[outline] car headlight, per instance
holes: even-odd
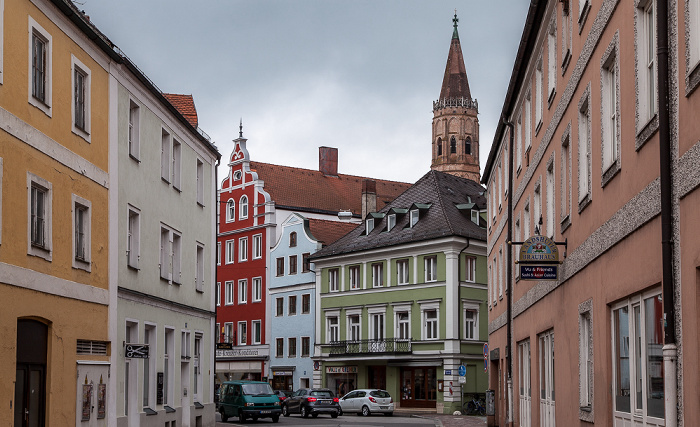
[[[246,406],[254,406],[254,403],[252,402],[246,402]]]
[[[273,405],[275,406],[279,406],[280,404],[280,402],[278,401],[276,402],[274,402]]]

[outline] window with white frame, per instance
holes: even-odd
[[[580,407],[585,408],[591,408],[593,404],[593,369],[594,367],[591,312],[589,309],[579,314],[579,385]]]
[[[163,181],[169,182],[170,178],[170,170],[171,148],[171,137],[169,132],[162,128],[161,135],[161,177]]]
[[[531,368],[530,345],[530,340],[526,340],[519,343],[517,352],[518,370],[519,397],[520,405],[520,425],[528,426],[530,425],[531,401]]]
[[[261,277],[257,277],[252,279],[253,295],[253,302],[260,302],[262,299],[262,279]]]
[[[590,0],[578,0],[579,6],[579,17],[578,19],[579,23],[583,23],[587,15],[588,10],[590,7]]]
[[[382,287],[384,284],[384,277],[383,273],[384,267],[383,263],[372,263],[372,281],[373,287]]]
[[[338,273],[338,268],[328,269],[329,290],[332,292],[338,291],[339,290]]]
[[[475,224],[479,225],[480,213],[478,210],[474,209],[472,209],[471,212],[471,221]]]
[[[502,156],[499,160],[497,168],[497,179],[498,187],[497,191],[498,203],[498,211],[500,212],[502,208],[503,194],[503,174],[502,170],[503,158]]]
[[[437,307],[431,308],[422,309],[423,323],[424,326],[423,331],[423,340],[434,340],[439,338],[439,316]]]
[[[297,255],[290,255],[289,258],[289,274],[292,275],[297,274],[298,268],[298,259]]]
[[[427,256],[424,258],[425,278],[425,282],[432,282],[437,281],[437,256]]]
[[[538,132],[542,124],[543,96],[543,64],[542,57],[540,57],[536,65],[535,76],[535,121],[536,125],[535,132]]]
[[[163,405],[173,404],[174,372],[174,361],[175,357],[174,346],[174,330],[170,328],[165,328],[164,337],[163,387]],[[217,323],[217,332],[219,327]]]
[[[247,321],[239,321],[238,324],[238,345],[246,345],[247,343]]]
[[[655,1],[651,0],[640,0],[637,6],[636,15],[636,25],[637,29],[636,33],[637,67],[637,84],[638,96],[637,103],[639,116],[637,126],[637,132],[640,132],[656,114],[657,103],[656,100],[657,89],[656,66],[656,30]]]
[[[171,230],[171,250],[170,267],[171,269],[170,276],[173,283],[180,284],[182,283],[181,265],[182,247],[182,242],[181,235],[173,230]],[[197,278],[195,276],[195,281]]]
[[[284,338],[276,338],[275,343],[276,341],[275,352],[275,357],[280,358],[284,357]]]
[[[310,355],[310,337],[301,337],[301,357],[309,357]]]
[[[216,323],[215,328],[215,342],[217,343],[221,342],[222,331],[220,323]]]
[[[310,312],[310,294],[304,294],[302,295],[301,304],[302,308],[301,309],[301,313],[304,314],[309,314]]]
[[[550,105],[554,97],[556,89],[556,76],[557,70],[556,49],[557,29],[556,14],[554,14],[551,19],[547,38],[548,40],[548,60],[548,84],[547,97],[548,105]]]
[[[554,233],[555,204],[555,193],[554,189],[555,185],[554,162],[554,158],[552,158],[551,162],[548,164],[546,174],[546,231],[545,235],[553,239]]]
[[[616,38],[612,43],[601,69],[601,81],[602,117],[601,124],[603,160],[602,168],[604,173],[618,160],[618,137],[619,115],[617,99],[618,76]]]
[[[520,215],[518,214],[518,215],[519,216],[515,217],[514,226],[514,241],[521,241],[523,240],[521,236],[521,224]],[[519,254],[520,249],[520,245],[513,245],[514,251],[515,254]],[[519,270],[520,269],[516,268],[516,277],[519,277]]]
[[[239,205],[239,219],[247,219],[248,217],[248,199],[245,195],[240,198]]]
[[[498,253],[498,280],[499,298],[503,298],[504,278],[504,266],[503,247],[501,246]]]
[[[291,358],[296,358],[297,356],[297,341],[296,337],[292,337],[288,338],[288,357]]]
[[[290,295],[288,298],[288,315],[291,316],[295,316],[297,313],[297,299],[296,295]]]
[[[136,208],[129,205],[128,208],[127,233],[127,249],[126,253],[128,266],[137,269],[139,268],[140,250],[140,211]]]
[[[73,55],[71,55],[72,69],[72,79],[73,97],[72,108],[73,124],[72,131],[90,142],[90,117],[91,89],[91,73],[89,68],[87,67]]]
[[[247,302],[247,279],[240,279],[242,280],[238,280],[238,304],[246,304]]]
[[[349,269],[349,273],[350,289],[359,289],[360,287],[360,266],[350,266]]]
[[[516,171],[520,171],[522,168],[522,154],[523,150],[522,146],[523,142],[522,131],[522,113],[518,117],[516,125],[516,133],[515,137],[516,143]]]
[[[408,284],[409,282],[409,259],[401,259],[396,261],[397,278],[397,282],[399,285]]]
[[[468,282],[475,282],[476,268],[476,257],[467,255],[465,258],[465,280]]]
[[[253,236],[253,259],[261,259],[262,257],[262,234],[257,234]]]
[[[464,303],[463,306],[464,332],[464,339],[471,340],[479,340],[479,305],[475,303]]]
[[[361,340],[361,319],[360,314],[349,314],[347,317],[347,339],[350,341],[357,341]]]
[[[229,199],[226,204],[226,222],[231,222],[235,221],[235,202],[233,199]]]
[[[395,323],[396,327],[395,338],[402,340],[411,340],[410,315],[410,307],[394,307],[395,317]]]
[[[229,343],[235,343],[234,336],[234,330],[233,323],[231,322],[227,322],[224,326],[224,342]]]
[[[143,404],[144,408],[149,407],[155,403],[153,398],[155,394],[155,358],[143,358],[143,390],[142,388]],[[155,335],[156,332],[155,325],[145,325],[144,330],[144,344],[149,345],[151,350],[155,353],[155,349],[157,342]]]
[[[243,262],[248,260],[248,238],[246,237],[242,237],[240,238],[239,239],[239,262]]]
[[[174,229],[166,225],[161,223],[160,230],[160,277],[165,280],[171,283],[181,283],[181,235]]]
[[[374,219],[372,218],[368,218],[365,222],[365,234],[368,235],[374,228]]]
[[[171,181],[174,189],[180,190],[181,184],[181,167],[182,145],[177,139],[173,138],[172,155],[172,165],[171,170],[172,176]]]
[[[252,339],[253,340],[252,344],[261,344],[262,333],[261,324],[261,320],[253,320],[252,323],[253,334]]]
[[[493,269],[493,275],[492,279],[493,287],[492,304],[493,306],[497,305],[498,293],[498,284],[499,272],[497,258],[495,255],[492,262]]]
[[[235,240],[233,239],[231,240],[227,240],[226,243],[226,264],[229,264],[234,263],[235,257],[234,249],[235,245]]]
[[[225,284],[225,305],[232,305],[234,302],[234,296],[233,281],[226,281]]]
[[[289,235],[289,247],[296,247],[297,245],[297,233],[295,232],[291,232]]]
[[[410,217],[410,226],[411,228],[415,226],[417,223],[419,219],[419,211],[416,209],[414,209],[409,212]]]
[[[525,151],[525,155],[527,159],[529,150],[531,147],[531,92],[529,88],[525,98],[525,106],[524,129]],[[526,166],[528,166],[530,162],[526,161]]]
[[[572,51],[572,16],[570,0],[562,2],[562,57],[561,66],[562,70],[566,70],[571,59]]]
[[[218,282],[216,284],[216,305],[219,306],[221,305],[221,284],[222,283]]]
[[[221,264],[221,242],[217,242],[217,265],[220,266]]]
[[[28,199],[29,203],[28,210],[28,254],[41,257],[47,260],[51,261],[52,237],[52,184],[42,178],[28,172],[27,175]]]
[[[554,330],[550,330],[538,336],[539,348],[539,372],[540,402],[541,418],[547,420],[554,420],[555,416],[555,380],[554,367],[555,363],[554,334]]]
[[[196,245],[196,254],[195,277],[195,287],[196,291],[200,292],[204,292],[204,245],[198,242]]]
[[[394,214],[389,214],[387,218],[387,231],[390,231],[395,227],[396,223],[396,215]]]
[[[370,326],[370,334],[369,339],[376,341],[384,341],[386,337],[385,334],[385,308],[382,308],[381,311],[377,310],[376,308],[374,312],[370,310],[369,314]],[[383,346],[381,347],[374,346],[373,349],[377,351],[384,351],[385,349]]]
[[[571,162],[570,139],[569,126],[562,139],[561,155],[560,166],[560,192],[561,214],[560,216],[562,221],[570,217],[571,189],[570,175],[571,169]]]
[[[339,332],[339,321],[338,316],[330,316],[326,318],[327,322],[327,342],[331,343],[332,342],[338,342],[340,337]]]
[[[541,228],[539,223],[542,218],[542,213],[541,209],[542,205],[541,190],[541,180],[538,180],[535,186],[533,197],[533,221],[536,227],[540,233],[545,232]]]
[[[276,310],[275,314],[278,318],[279,317],[284,315],[284,299],[283,297],[279,297],[275,299],[276,303]]]
[[[204,163],[200,159],[196,159],[196,194],[197,202],[200,206],[204,206]],[[247,218],[247,212],[246,215]]]
[[[202,355],[201,351],[202,347],[202,341],[203,335],[200,333],[195,333],[194,346],[194,366],[193,391],[193,398],[197,401],[202,400],[203,385],[202,366]]]
[[[591,127],[590,113],[589,90],[586,90],[579,105],[578,136],[578,195],[579,205],[589,196],[590,190],[590,163],[591,159],[590,150],[590,125]]]
[[[41,110],[50,117],[52,113],[51,107],[52,103],[52,38],[50,34],[33,19],[29,16],[29,34],[31,42],[29,57],[29,102]]]
[[[284,275],[285,265],[285,258],[283,257],[280,257],[276,258],[276,276],[280,277]]]
[[[130,100],[129,112],[128,135],[128,152],[131,157],[136,160],[139,160],[140,156],[140,107],[134,100]]]
[[[687,73],[689,74],[698,69],[698,63],[700,63],[700,0],[689,0],[687,3],[688,10],[687,29],[688,36],[687,41],[688,45],[687,49],[688,55],[688,66]]]
[[[73,194],[72,196],[73,214],[73,250],[74,256],[73,263],[73,267],[90,271],[91,253],[91,202]]]
[[[489,307],[491,307],[491,301],[494,301],[494,305],[495,305],[495,301],[493,298],[495,284],[493,268],[493,264],[489,264],[488,267],[488,281],[487,285],[488,295]],[[488,264],[488,259],[487,262]]]

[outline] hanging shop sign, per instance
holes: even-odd
[[[518,261],[521,280],[558,280],[558,271],[560,263],[558,246],[553,240],[545,236],[535,235],[522,242],[519,254]]]
[[[355,374],[359,371],[358,370],[357,366],[330,366],[326,368],[326,372],[330,374]]]
[[[125,349],[125,358],[142,358],[146,359],[149,358],[149,344],[126,344]]]

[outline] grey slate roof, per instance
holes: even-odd
[[[475,208],[486,209],[486,199],[483,194],[485,190],[480,184],[468,179],[437,171],[432,170],[421,178],[412,186],[383,208],[380,213],[388,213],[391,208],[398,212],[412,207],[429,208],[420,210],[419,220],[413,227],[409,228],[410,213],[397,214],[396,225],[392,230],[386,232],[387,218],[375,219],[375,229],[365,236],[365,223],[359,226],[332,244],[315,253],[311,258],[314,259],[372,249],[392,246],[450,236],[457,236],[486,241],[486,230],[471,221],[470,211],[456,207],[470,202],[475,204]]]

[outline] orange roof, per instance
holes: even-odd
[[[308,219],[309,225],[309,229],[313,237],[319,241],[325,246],[330,245],[358,226],[357,223],[334,221],[310,218]]]
[[[192,95],[174,94],[163,93],[163,96],[183,115],[194,128],[197,128],[198,124],[198,119],[193,97]]]
[[[269,194],[277,207],[287,207],[303,211],[318,212],[336,214],[341,211],[350,211],[356,216],[360,216],[362,212],[362,184],[364,180],[369,178],[340,174],[336,176],[327,176],[319,171],[286,166],[282,166],[250,161],[250,168],[258,173],[258,178],[264,181],[264,189]],[[377,200],[377,211],[393,200],[412,185],[408,183],[384,180],[374,180],[376,184]]]

